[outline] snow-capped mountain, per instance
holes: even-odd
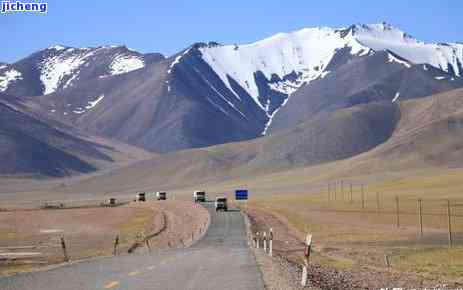
[[[303,83],[316,79],[328,73],[326,68],[337,51],[342,48],[349,48],[352,55],[365,55],[371,50],[363,46],[349,34],[343,38],[338,31],[327,28],[310,28],[286,34],[282,33],[254,43],[245,45],[212,45],[199,48],[203,58],[233,93],[237,94],[231,86],[228,78],[233,78],[256,102],[259,107],[265,109],[267,105],[260,100],[259,89],[254,77],[257,72],[261,72],[270,83],[273,90],[286,94],[291,94]],[[294,74],[294,79],[287,78]]]
[[[250,44],[222,45],[214,42],[197,43],[166,59],[158,54],[142,54],[123,47],[105,47],[82,49],[57,46],[38,52],[18,62],[0,68],[0,89],[7,94],[25,98],[28,105],[48,117],[101,135],[108,136],[158,152],[165,152],[251,139],[295,126],[322,113],[370,102],[398,102],[408,99],[417,98],[463,86],[463,45],[458,43],[440,44],[426,44],[387,24],[355,25],[346,28],[307,28],[288,33],[281,33]]]
[[[100,78],[127,73],[144,67],[146,62],[154,62],[162,59],[161,54],[157,57],[149,56],[147,61],[143,54],[130,50],[123,46],[105,46],[94,48],[81,48],[65,47],[60,45],[56,45],[35,53],[28,57],[16,63],[9,65],[0,66],[0,91],[10,94],[17,95],[45,95],[74,86],[81,80]]]
[[[441,43],[437,44],[421,42],[400,30],[388,24],[382,23],[383,24],[361,25],[357,25],[351,26],[348,30],[353,36],[357,40],[364,45],[376,51],[385,50],[389,50],[407,60],[416,64],[422,64],[426,63],[459,77],[463,76],[463,44],[459,43]]]
[[[348,28],[307,28],[289,33],[280,33],[260,41],[254,43],[242,45],[220,45],[216,43],[205,44],[194,46],[176,57],[169,68],[169,73],[183,62],[188,64],[188,59],[193,56],[200,59],[194,62],[205,62],[231,94],[226,103],[221,109],[226,110],[227,106],[235,111],[239,105],[235,103],[250,97],[262,112],[266,123],[262,131],[265,135],[274,115],[288,102],[288,97],[303,85],[324,77],[332,71],[340,58],[346,61],[358,57],[363,57],[382,51],[388,51],[388,61],[397,63],[409,68],[414,64],[428,64],[458,78],[463,70],[463,45],[455,43],[441,44],[426,44],[415,39],[398,29],[388,24],[384,24],[354,25]]]

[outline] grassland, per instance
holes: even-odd
[[[456,170],[428,171],[376,182],[374,178],[362,179],[347,178],[344,182],[344,194],[338,180],[336,200],[334,198],[334,181],[328,198],[328,185],[325,190],[321,187],[301,193],[258,195],[250,205],[282,216],[301,233],[311,232],[314,236],[317,250],[319,254],[314,256],[314,261],[344,269],[362,266],[377,268],[384,268],[384,255],[388,255],[395,270],[417,273],[424,276],[459,282],[463,282],[463,172]],[[447,198],[451,201],[453,248],[448,248],[448,235]],[[419,236],[418,199],[422,199],[423,227],[423,237]],[[395,196],[399,197],[399,226],[398,229]],[[364,208],[362,208],[361,184],[364,184]],[[353,183],[353,202],[350,198],[350,183]],[[376,199],[379,195],[379,207]]]
[[[28,271],[35,267],[63,261],[63,254],[60,247],[60,237],[64,237],[70,258],[74,260],[98,256],[108,255],[112,253],[115,236],[120,235],[120,250],[127,249],[134,241],[138,233],[142,232],[149,224],[154,222],[155,213],[152,208],[135,206],[124,206],[115,208],[94,208],[47,210],[24,210],[0,212],[0,254],[30,252],[37,253],[37,256],[26,257],[15,260],[5,260],[0,263],[0,274],[5,275],[23,271]],[[21,247],[32,247],[25,250],[21,250]]]

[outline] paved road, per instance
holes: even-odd
[[[239,211],[223,212],[216,213],[209,208],[211,215],[211,225],[203,238],[193,246],[187,249],[171,250],[158,254],[130,255],[101,259],[78,263],[43,272],[28,273],[0,279],[0,289],[42,290],[125,289],[135,290],[142,289],[198,289],[204,290],[213,289],[264,289],[262,279],[254,258],[247,245],[244,221]]]

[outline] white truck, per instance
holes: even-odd
[[[193,196],[194,202],[206,202],[206,192],[204,191],[194,191]]]

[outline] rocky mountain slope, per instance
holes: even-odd
[[[49,120],[95,135],[114,139],[161,153],[255,139],[260,145],[259,150],[251,148],[248,159],[258,164],[264,150],[283,158],[289,163],[308,164],[348,157],[372,148],[388,139],[397,121],[396,108],[400,102],[423,97],[463,87],[463,45],[458,43],[432,44],[420,42],[397,28],[384,24],[356,25],[345,28],[307,28],[289,33],[280,33],[257,42],[243,45],[223,45],[212,42],[195,44],[166,59],[160,54],[142,54],[121,46],[109,46],[94,48],[76,48],[56,46],[35,53],[15,63],[0,66],[0,100],[15,99],[23,111],[32,114],[38,121]],[[268,136],[270,141],[261,142],[260,136]]]

